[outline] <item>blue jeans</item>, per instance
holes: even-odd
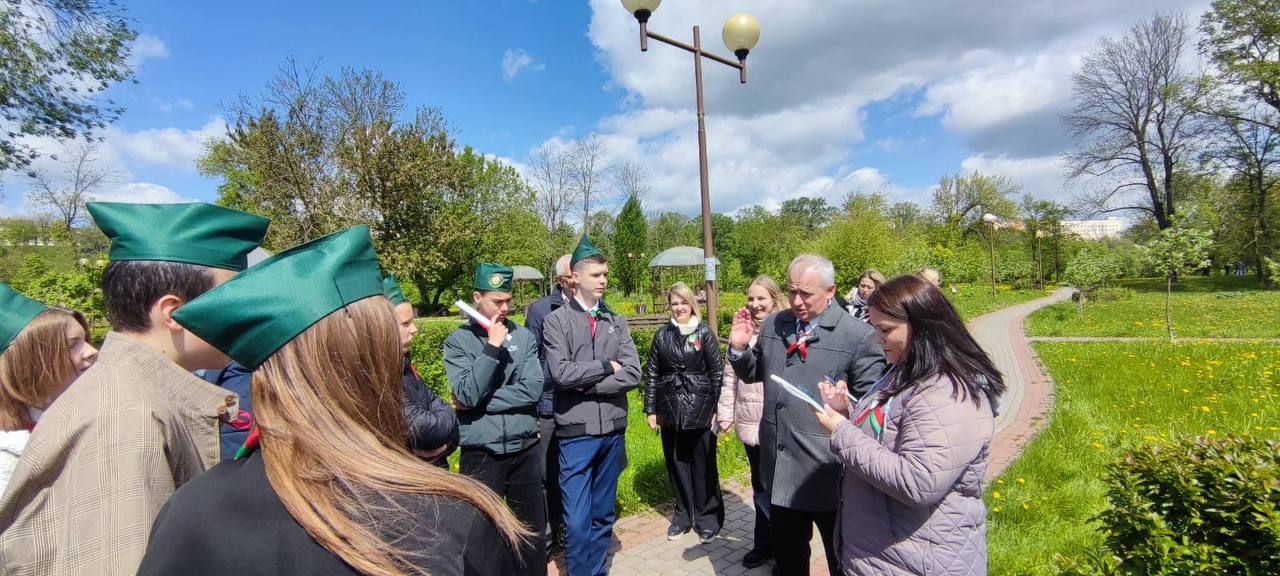
[[[560,487],[562,491],[566,533],[565,559],[569,576],[602,576],[607,574],[607,555],[611,542],[613,525],[616,519],[616,496],[618,479],[626,463],[624,433],[620,431],[609,435],[559,438]]]

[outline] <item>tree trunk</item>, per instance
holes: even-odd
[[[1168,338],[1172,342],[1175,336],[1172,325],[1171,314],[1171,293],[1174,275],[1171,272],[1167,277],[1166,297],[1165,308],[1165,318]]]

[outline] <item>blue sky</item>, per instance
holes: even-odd
[[[650,209],[673,208],[692,214],[697,210],[692,68],[686,53],[654,43],[646,55],[638,52],[635,23],[616,0],[514,0],[458,2],[167,2],[139,0],[125,6],[142,36],[135,47],[136,83],[117,86],[109,94],[128,111],[105,135],[101,160],[121,175],[102,198],[145,200],[215,199],[217,182],[197,174],[192,166],[202,141],[224,131],[225,104],[242,94],[257,95],[289,56],[329,74],[345,66],[379,70],[404,88],[410,108],[438,106],[456,130],[458,141],[523,167],[532,150],[596,131],[606,138],[608,160],[644,163],[651,181]],[[835,202],[851,191],[882,192],[896,200],[928,201],[929,187],[943,174],[976,169],[1009,175],[1038,197],[1069,198],[1057,155],[1068,146],[1055,121],[1069,103],[1069,73],[1079,56],[1103,34],[1113,34],[1160,9],[1184,9],[1194,19],[1206,3],[1198,0],[1139,1],[1120,5],[1101,0],[1082,0],[1069,9],[1051,1],[991,0],[976,4],[926,0],[895,6],[871,0],[702,0],[667,0],[653,16],[652,29],[687,41],[691,24],[702,24],[704,43],[723,55],[718,28],[730,13],[750,10],[761,22],[762,40],[749,59],[751,83],[739,87],[734,71],[709,62],[705,74],[714,208],[722,212],[757,203],[772,206],[789,197],[819,193]],[[24,211],[25,178],[8,175],[0,215]],[[56,172],[56,164],[46,159],[38,166]]]

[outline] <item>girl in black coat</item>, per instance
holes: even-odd
[[[716,437],[713,427],[723,374],[723,366],[718,341],[709,327],[701,323],[695,312],[696,298],[688,286],[678,282],[667,292],[672,319],[655,333],[647,363],[644,408],[650,428],[661,432],[665,463],[677,502],[667,537],[674,540],[695,527],[703,544],[712,541],[723,525],[724,509],[716,461]]]

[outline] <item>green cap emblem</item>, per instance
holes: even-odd
[[[513,270],[508,266],[491,263],[480,263],[477,267],[473,281],[473,288],[480,291],[490,291],[511,292],[513,288]]]

